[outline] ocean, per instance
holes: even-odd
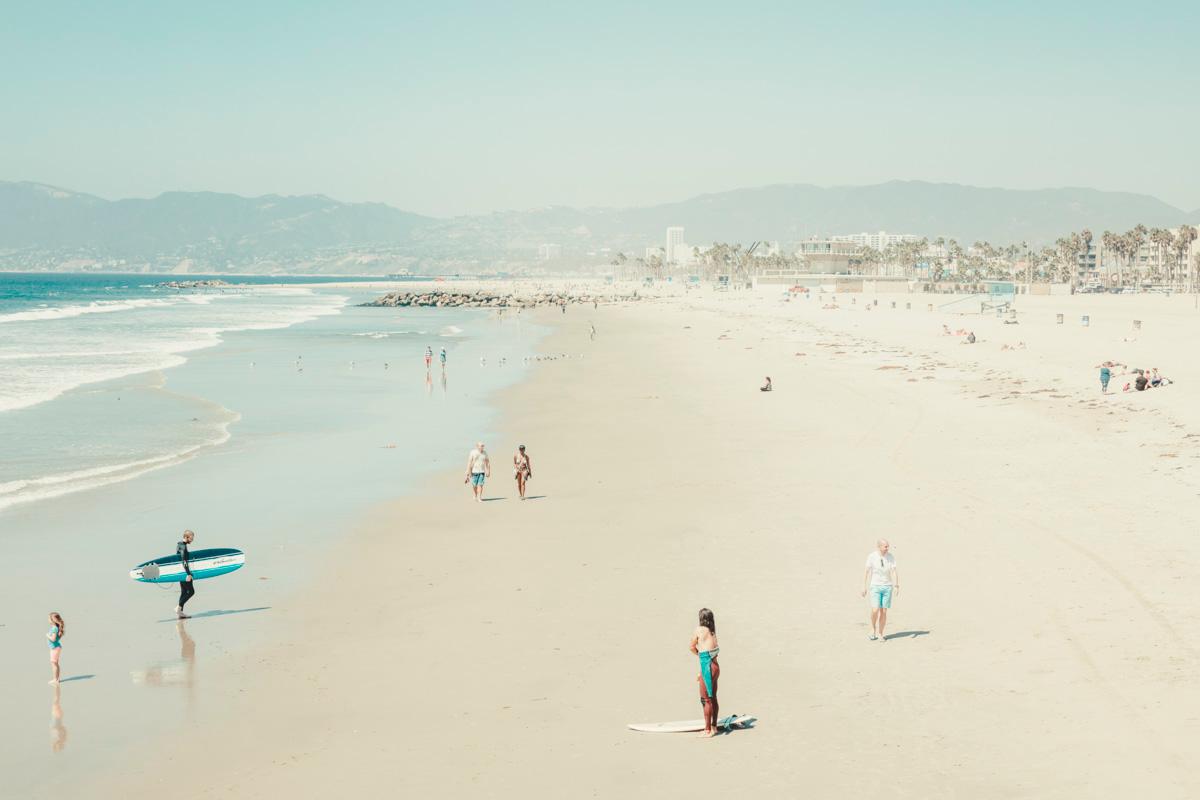
[[[387,392],[385,364],[394,361],[398,370],[389,376],[425,376],[422,358],[425,346],[458,350],[480,334],[484,313],[471,310],[404,313],[410,325],[396,324],[396,310],[358,308],[354,305],[380,293],[344,280],[266,277],[224,278],[236,286],[174,290],[160,285],[176,276],[0,273],[0,476],[0,510],[95,488],[179,464],[228,444],[247,407],[259,408],[258,391],[296,404],[345,380],[344,393],[368,386]],[[235,336],[245,355],[229,373],[201,373],[180,368]],[[259,421],[249,420],[241,427],[252,432]],[[481,386],[494,384],[485,373]],[[364,362],[356,373],[349,365]],[[209,276],[183,276],[191,281]]]

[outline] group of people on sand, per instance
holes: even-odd
[[[474,448],[469,452],[464,483],[471,485],[475,502],[483,502],[483,490],[485,482],[491,475],[491,461],[483,442],[477,442]],[[527,483],[532,477],[532,462],[526,451],[526,445],[520,444],[513,457],[513,469],[520,500],[525,500]]]
[[[720,730],[718,687],[721,672],[718,659],[720,650],[716,630],[714,611],[703,607],[698,613],[698,624],[691,636],[687,649],[699,659],[699,674],[697,680],[703,715],[704,728],[701,736],[708,738],[715,736]],[[867,637],[870,641],[886,642],[885,630],[888,612],[900,590],[896,560],[887,539],[878,539],[874,550],[867,554],[861,596],[869,599],[869,620],[871,629]]]
[[[1155,388],[1161,388],[1174,382],[1172,380],[1160,374],[1158,368],[1135,368],[1129,372],[1137,377],[1123,384],[1122,391],[1144,391]],[[1124,374],[1128,368],[1125,364],[1109,360],[1098,365],[1102,393],[1107,394],[1110,381],[1115,374]],[[1123,372],[1117,373],[1118,368]]]
[[[976,337],[973,331],[970,331],[964,328],[960,328],[955,331],[951,331],[949,327],[943,322],[943,335],[951,335],[963,337],[963,343],[970,344],[974,344],[976,341]]]

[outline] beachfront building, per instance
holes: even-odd
[[[541,244],[538,249],[538,259],[542,261],[551,261],[562,257],[562,249],[561,245],[555,244]]]
[[[665,255],[666,263],[671,264],[681,263],[680,258],[690,256],[690,250],[683,241],[684,228],[679,226],[674,226],[666,228]]]
[[[866,232],[855,234],[832,236],[830,240],[838,242],[848,242],[860,247],[867,247],[881,252],[893,245],[898,245],[905,242],[915,242],[921,240],[919,236],[907,234],[893,234],[882,230],[875,233]]]
[[[796,255],[804,264],[803,271],[807,273],[838,274],[849,274],[851,270],[851,263],[859,251],[860,245],[850,241],[833,238],[823,239],[815,237],[799,242]]]

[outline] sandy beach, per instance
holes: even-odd
[[[132,787],[184,797],[280,798],[413,793],[437,797],[683,797],[750,790],[762,796],[1031,797],[1196,797],[1200,783],[1191,767],[1200,726],[1193,680],[1200,640],[1189,614],[1189,582],[1200,565],[1196,498],[1200,452],[1200,370],[1191,351],[1200,323],[1190,297],[1021,297],[1019,321],[924,310],[937,297],[852,295],[785,301],[781,290],[717,293],[705,290],[663,301],[525,313],[552,329],[527,380],[499,391],[486,504],[472,503],[460,469],[473,442],[436,456],[448,466],[411,495],[376,509],[328,548],[312,548],[311,578],[265,613],[241,615],[252,643],[208,663],[194,703],[168,738],[113,748],[86,769],[48,771],[34,796],[125,797]],[[721,643],[721,710],[758,716],[757,727],[714,738],[633,733],[626,723],[699,717],[695,661],[686,644],[701,606],[715,610]],[[892,542],[902,581],[884,642],[868,642],[862,559],[881,535]],[[1100,395],[1096,365],[1108,359],[1161,370],[1177,383],[1151,392]],[[535,468],[528,501],[519,503],[509,464],[516,444],[526,444]],[[229,617],[186,622],[179,645],[198,647]],[[941,333],[943,324],[976,332],[975,345]],[[83,685],[62,687],[79,713]],[[757,391],[768,374],[776,391]]]

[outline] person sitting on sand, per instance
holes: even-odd
[[[705,607],[699,611],[699,625],[693,632],[688,649],[699,657],[700,673],[697,679],[703,711],[705,727],[702,736],[707,738],[716,735],[719,708],[717,695],[720,670],[718,662],[719,648],[715,628],[715,620],[713,612]]]
[[[1150,387],[1157,388],[1163,385],[1163,380],[1158,371],[1157,368],[1153,368],[1150,380]]]
[[[760,392],[768,392],[773,391],[772,379],[768,376],[766,376],[764,385],[760,387]]]
[[[1143,372],[1140,371],[1134,383],[1137,391],[1144,391],[1147,389],[1149,382],[1147,375]]]
[[[49,621],[51,626],[46,636],[50,647],[49,657],[52,673],[52,679],[48,682],[54,686],[60,683],[60,662],[62,650],[61,640],[65,634],[65,623],[61,615],[57,612],[49,612]]]
[[[968,333],[964,341],[964,343],[970,344],[974,344],[977,340],[973,331]]]

